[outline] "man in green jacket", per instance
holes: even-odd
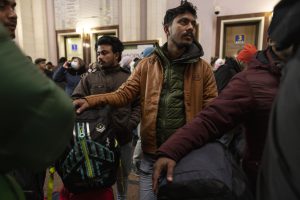
[[[0,200],[24,199],[24,194],[18,185],[11,176],[7,175],[8,172],[22,168],[31,171],[38,171],[46,168],[62,153],[72,134],[74,116],[72,104],[68,97],[50,80],[35,67],[12,41],[15,36],[15,30],[17,22],[17,17],[14,9],[16,5],[15,0],[0,0],[0,66],[1,70],[0,79],[0,94],[1,102],[0,106],[1,114],[0,123],[1,127],[0,136]]]
[[[152,169],[155,158],[154,156],[157,149],[163,143],[179,128],[193,119],[197,112],[201,111],[213,98],[217,96],[217,90],[213,73],[209,64],[200,58],[203,54],[202,46],[195,39],[197,13],[195,8],[190,2],[186,2],[181,5],[167,11],[164,20],[164,28],[167,38],[167,42],[162,48],[156,47],[152,55],[141,60],[128,80],[116,91],[112,93],[88,96],[83,99],[74,100],[74,104],[78,107],[77,112],[81,113],[84,109],[98,105],[109,104],[115,106],[121,106],[126,105],[139,95],[141,99],[141,140],[143,153],[143,157],[140,168],[140,199],[147,200],[154,200],[156,197],[152,190]]]
[[[16,4],[15,0],[0,0],[0,21],[6,28],[10,35],[10,37],[14,39],[15,37],[15,31],[17,23],[17,15],[15,11]]]

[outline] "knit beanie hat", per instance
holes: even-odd
[[[154,51],[154,47],[148,47],[145,49],[144,50],[141,54],[141,56],[142,58],[147,57]]]
[[[215,71],[221,66],[225,64],[225,61],[223,59],[219,58],[215,61],[213,68],[213,71]]]
[[[246,44],[242,50],[238,53],[237,58],[240,61],[244,63],[248,63],[250,61],[257,51],[256,47],[254,45],[250,44]]]

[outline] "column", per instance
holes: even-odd
[[[159,40],[160,44],[161,45],[166,42],[166,37],[163,29],[163,25],[162,24],[165,13],[167,9],[167,0],[150,0],[152,1],[147,1],[147,40]]]
[[[122,14],[120,24],[119,22],[122,32],[122,33],[120,37],[122,41],[133,41],[140,40],[140,22],[141,18],[140,11],[140,0],[122,0],[121,3]]]

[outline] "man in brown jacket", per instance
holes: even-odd
[[[122,43],[118,38],[110,36],[103,36],[97,40],[96,46],[97,58],[97,66],[95,71],[88,74],[82,78],[72,94],[72,98],[82,98],[89,95],[101,94],[105,93],[112,92],[118,89],[120,85],[126,81],[130,75],[130,72],[120,67],[119,63],[121,58],[124,47]],[[140,121],[140,103],[138,98],[132,102],[116,109],[112,109],[113,126],[117,129],[117,139],[121,147],[121,162],[119,170],[118,168],[117,181],[117,190],[118,200],[126,200],[127,192],[128,178],[131,168],[131,162],[132,152],[131,143],[133,131],[137,126]]]
[[[122,106],[127,104],[133,100],[136,96],[140,95],[141,101],[141,138],[143,154],[143,158],[141,162],[140,185],[140,199],[147,200],[157,199],[152,190],[152,169],[156,150],[162,144],[179,128],[193,119],[197,112],[201,111],[211,100],[217,96],[217,90],[213,73],[209,64],[200,58],[203,54],[202,46],[194,39],[196,28],[196,8],[190,3],[186,2],[181,5],[167,11],[164,20],[164,30],[167,36],[167,42],[161,48],[157,46],[152,54],[148,57],[140,61],[132,75],[129,78],[118,90],[112,93],[88,96],[83,99],[74,101],[74,105],[78,107],[77,112],[79,113],[88,108],[100,105],[109,104],[115,106]]]
[[[257,52],[248,64],[247,69],[234,76],[226,87],[212,103],[204,109],[188,124],[176,131],[169,140],[160,147],[157,152],[159,158],[155,163],[153,180],[154,190],[158,190],[158,181],[161,171],[167,170],[167,178],[168,182],[173,182],[173,171],[176,164],[180,159],[194,149],[199,148],[230,130],[238,125],[243,125],[245,136],[246,146],[242,162],[243,169],[248,178],[251,189],[255,194],[256,190],[256,183],[258,171],[261,164],[261,159],[266,140],[268,128],[268,121],[273,102],[278,90],[281,76],[281,71],[282,67],[293,51],[293,46],[282,48],[273,38],[271,34],[277,25],[284,17],[284,13],[274,9],[272,21],[268,30],[269,35],[267,48]]]

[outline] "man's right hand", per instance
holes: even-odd
[[[165,171],[167,175],[167,180],[170,184],[173,180],[173,173],[176,163],[175,161],[169,158],[165,157],[160,157],[155,163],[153,168],[152,185],[154,193],[156,193],[157,194],[159,186],[159,185],[158,181],[160,177],[162,172]]]
[[[63,64],[63,68],[68,69],[69,68],[69,64],[71,64],[67,61]]]
[[[77,99],[73,101],[73,104],[76,109],[76,113],[80,114],[82,112],[90,107],[87,101],[85,100],[87,99]]]

